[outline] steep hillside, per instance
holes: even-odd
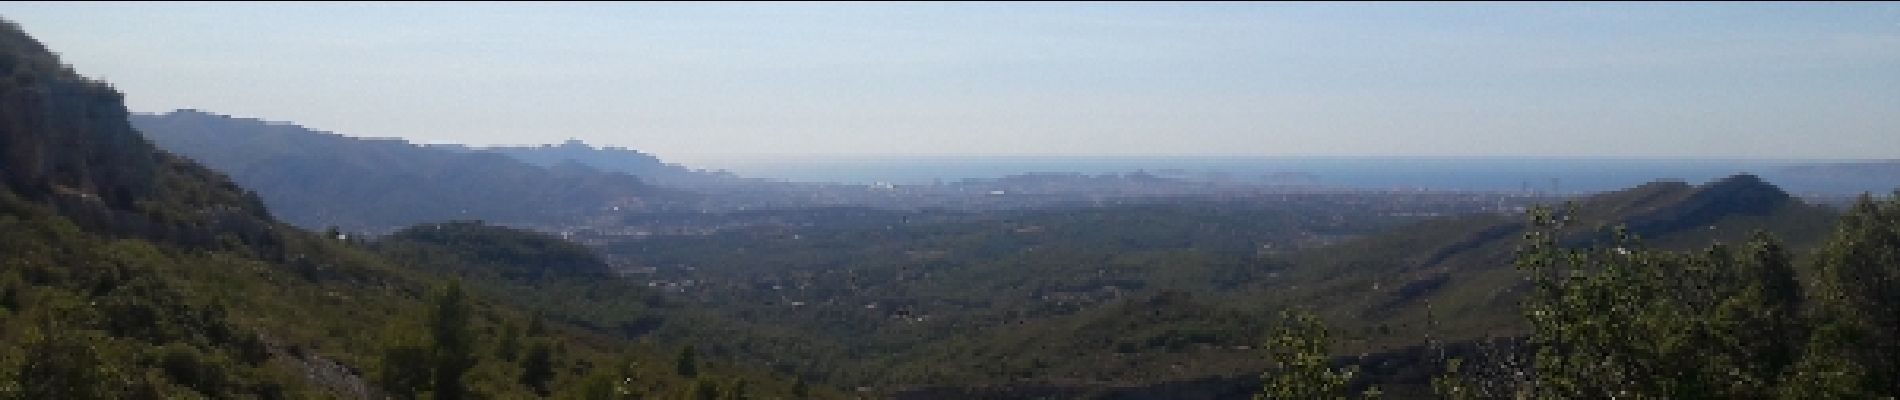
[[[15,24],[0,21],[0,169],[0,351],[0,398],[46,399],[195,398],[528,398],[557,394],[584,398],[738,392],[790,395],[793,383],[714,364],[675,372],[671,350],[614,340],[558,324],[544,324],[527,314],[463,292],[455,281],[394,264],[349,241],[310,233],[272,219],[257,197],[193,162],[156,149],[131,127],[120,95],[105,84],[80,77]]]
[[[263,221],[268,215],[257,197],[211,171],[176,156],[156,150],[126,122],[120,95],[104,83],[83,78],[59,62],[55,56],[9,24],[0,43],[0,98],[0,178],[6,189],[25,200],[48,205],[85,228],[155,239],[199,248],[216,245],[216,233],[232,233],[249,244],[276,246]]]
[[[182,109],[168,114],[130,116],[134,125],[160,147],[198,160],[262,194],[264,202],[291,222],[314,230],[333,225],[350,232],[366,231],[380,233],[416,223],[457,219],[475,219],[522,224],[566,221],[616,207],[625,210],[642,209],[680,194],[648,186],[640,178],[620,173],[608,173],[570,162],[543,167],[530,165],[499,154],[455,151],[416,145],[401,140],[353,138],[287,124],[218,115]]]

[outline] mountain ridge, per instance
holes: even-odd
[[[12,21],[0,22],[0,159],[0,399],[205,398],[453,398],[458,392],[482,397],[521,398],[552,395],[588,396],[750,391],[770,395],[799,392],[790,381],[718,363],[694,367],[696,376],[681,376],[663,363],[635,361],[663,358],[651,344],[611,340],[558,323],[544,323],[519,310],[465,295],[456,279],[402,266],[340,236],[314,234],[273,218],[264,201],[225,176],[184,157],[160,150],[129,122],[122,95],[103,82],[82,77]]]
[[[1473,338],[1514,332],[1515,319],[1496,319],[1495,315],[1513,316],[1514,296],[1525,289],[1511,266],[1519,240],[1529,226],[1511,215],[1476,215],[1421,223],[1299,256],[1309,278],[1331,282],[1282,297],[1297,303],[1313,304],[1343,320],[1384,320],[1384,324],[1421,326],[1434,323],[1449,336]],[[1739,174],[1698,185],[1674,181],[1657,182],[1571,201],[1575,222],[1559,241],[1570,248],[1612,244],[1617,226],[1657,248],[1687,250],[1714,242],[1743,243],[1756,230],[1767,231],[1785,239],[1793,249],[1814,247],[1832,225],[1834,211],[1805,203],[1751,174]],[[1330,290],[1355,291],[1374,286],[1373,296],[1347,301],[1328,301]]]
[[[358,138],[260,119],[232,117],[190,109],[164,114],[132,115],[130,120],[157,145],[200,160],[212,168],[230,172],[238,182],[257,189],[264,201],[290,221],[314,230],[333,225],[354,232],[386,232],[415,223],[460,219],[480,219],[505,223],[534,225],[573,220],[614,207],[632,211],[687,197],[684,193],[656,188],[636,176],[602,171],[571,163],[539,167],[500,154],[477,152],[457,152],[413,144],[401,139]]]
[[[576,163],[600,170],[624,173],[641,177],[657,185],[684,188],[702,188],[747,182],[731,173],[722,171],[714,172],[691,169],[679,164],[667,163],[656,156],[629,148],[609,146],[595,147],[579,140],[570,139],[558,145],[548,144],[533,146],[494,146],[474,147],[455,145],[442,147],[474,152],[485,152],[502,154],[530,164],[546,167],[568,163]]]

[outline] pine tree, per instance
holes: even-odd
[[[676,371],[680,376],[689,378],[697,376],[699,372],[697,363],[695,350],[693,346],[687,344],[679,353],[676,359]]]
[[[433,340],[431,350],[434,400],[458,400],[466,397],[468,389],[462,378],[476,363],[473,352],[473,333],[470,327],[472,309],[458,279],[452,280],[435,297],[427,325]]]
[[[427,391],[430,383],[431,373],[428,347],[417,340],[409,340],[400,335],[384,345],[379,373],[377,380],[384,391],[399,399],[417,399],[420,393]]]
[[[521,363],[522,371],[519,378],[519,382],[541,396],[547,396],[549,392],[549,385],[555,373],[552,358],[552,346],[545,340],[536,339],[530,346]]]
[[[505,324],[496,347],[496,356],[502,360],[515,361],[520,356],[521,349],[522,333],[520,328],[513,324]]]

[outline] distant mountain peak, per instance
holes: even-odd
[[[174,120],[196,121],[213,120],[246,119],[229,115],[221,114],[204,110],[189,108],[182,108],[169,111],[159,112],[133,112],[132,115],[144,118],[156,118]]]
[[[187,108],[183,108],[164,113],[160,113],[159,115],[179,116],[201,116],[224,117],[228,117],[228,116],[197,109]]]
[[[1794,199],[1787,192],[1753,174],[1743,173],[1719,179],[1698,187],[1696,192],[1691,198],[1691,202],[1699,199],[1713,203],[1723,203],[1743,208],[1743,211],[1754,211],[1761,212]]]
[[[1787,193],[1777,186],[1772,184],[1753,174],[1747,173],[1740,173],[1713,181],[1700,187],[1700,191],[1743,192],[1758,193],[1766,195],[1773,195],[1779,197],[1788,197]]]

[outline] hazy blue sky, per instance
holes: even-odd
[[[0,12],[63,55],[79,72],[113,82],[141,113],[186,108],[278,120],[351,135],[479,144],[547,143],[569,138],[632,147],[684,161],[767,154],[1517,155],[1820,158],[1900,158],[1900,3],[1812,4],[1352,4],[1219,3],[1215,4],[209,4],[49,4],[8,2]]]

